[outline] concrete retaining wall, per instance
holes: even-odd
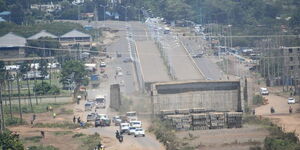
[[[242,111],[241,104],[240,85],[240,81],[192,81],[190,82],[183,82],[161,83],[153,84],[151,89],[153,113],[158,114],[162,110],[188,109],[195,108],[203,108],[207,110],[220,111]]]

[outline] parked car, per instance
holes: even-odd
[[[114,116],[112,122],[116,125],[114,126],[119,126],[122,121],[120,117],[119,116],[115,116],[115,118]]]
[[[144,138],[145,134],[145,131],[141,128],[136,128],[136,130],[134,132],[134,137],[143,136]]]
[[[295,98],[290,97],[289,99],[288,97],[288,104],[295,104],[296,102]]]
[[[96,117],[97,119],[97,114],[95,113],[91,113],[87,115],[87,122],[91,121],[95,121]]]
[[[200,58],[204,55],[202,54],[195,54],[191,56],[194,58]]]
[[[91,102],[87,102],[85,105],[85,111],[91,111],[93,107],[93,103]]]
[[[134,127],[130,126],[129,128],[128,135],[134,134],[134,133],[136,129],[136,127]]]

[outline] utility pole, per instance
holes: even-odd
[[[2,98],[2,87],[3,83],[0,83],[0,101],[1,115],[1,132],[2,134],[5,128],[4,115],[3,105]]]
[[[21,104],[20,91],[19,77],[19,73],[17,73],[17,80],[18,90],[18,94],[19,108],[20,122],[21,124],[23,120],[22,119],[22,109]]]

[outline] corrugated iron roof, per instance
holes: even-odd
[[[61,36],[61,38],[66,38],[81,37],[92,37],[88,34],[86,34],[75,29]]]
[[[42,37],[59,38],[58,37],[50,33],[45,30],[44,30],[40,31],[40,32],[35,34],[28,38],[28,39],[33,40],[38,39]]]
[[[0,38],[0,47],[24,47],[26,44],[26,38],[19,36],[11,32],[1,37]]]

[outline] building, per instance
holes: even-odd
[[[37,9],[43,12],[46,12],[51,13],[57,10],[61,10],[61,6],[60,4],[56,4],[50,3],[52,4],[44,4],[40,5],[38,4],[33,4],[31,5],[31,9]]]
[[[92,36],[88,34],[81,32],[75,29],[63,35],[59,38],[59,41],[63,48],[64,47],[75,47],[78,43],[80,47],[89,48],[91,47],[92,41]]]
[[[58,39],[58,37],[50,33],[45,30],[41,30],[40,32],[33,35],[26,39],[31,40],[36,40],[40,38],[47,37],[55,39]]]
[[[295,85],[295,81],[299,79],[300,71],[300,47],[283,47],[281,50],[283,54],[283,73],[285,77],[285,85]]]
[[[21,58],[25,56],[25,48],[27,41],[26,43],[26,38],[19,36],[11,32],[1,37],[0,38],[0,59],[13,58]]]

